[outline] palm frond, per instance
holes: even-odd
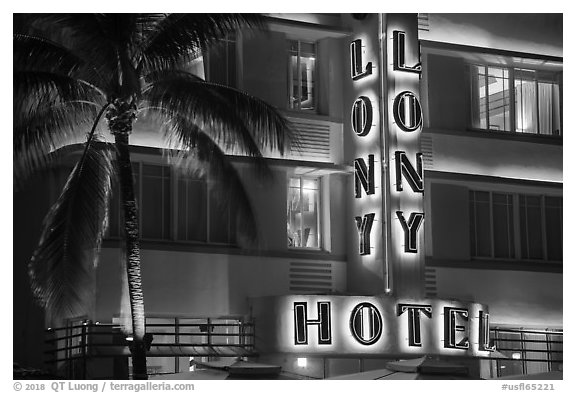
[[[255,213],[250,199],[242,181],[240,175],[228,156],[205,134],[198,132],[193,139],[193,144],[188,149],[175,152],[173,164],[184,174],[207,179],[209,185],[218,195],[217,201],[222,208],[229,207],[236,216],[237,228],[240,234],[245,236],[244,241],[251,242],[258,238],[258,231]]]
[[[13,111],[15,119],[24,119],[35,114],[38,111],[67,102],[74,102],[83,101],[96,103],[105,101],[103,95],[97,88],[81,80],[66,76],[56,74],[51,72],[26,70],[22,71],[15,70],[13,74]]]
[[[156,20],[149,32],[146,32],[137,68],[142,69],[144,74],[154,71],[172,68],[183,60],[194,58],[200,54],[201,50],[223,38],[229,33],[244,27],[258,28],[264,26],[264,18],[257,14],[193,14],[171,14],[160,20]]]
[[[299,147],[299,140],[297,128],[280,113],[275,107],[260,99],[247,93],[224,85],[207,82],[202,82],[206,89],[210,89],[227,103],[230,107],[235,109],[236,115],[241,118],[243,122],[250,131],[253,137],[261,148],[277,151],[282,155],[289,151],[291,147]]]
[[[128,71],[131,67],[124,62],[131,57],[128,52],[120,56],[120,52],[127,51],[135,45],[137,30],[135,26],[135,15],[131,14],[32,14],[25,17],[27,24],[31,26],[30,30],[34,33],[68,48],[105,78],[105,82],[99,85],[104,91],[120,94],[122,86],[118,84],[121,72],[127,74],[123,79],[132,83],[136,78]]]
[[[107,145],[101,150],[94,140],[88,142],[86,152],[71,172],[62,193],[49,212],[44,222],[42,234],[39,244],[29,264],[29,272],[33,292],[42,305],[53,311],[55,316],[61,317],[78,315],[86,312],[85,307],[90,296],[92,275],[96,262],[102,237],[106,226],[108,200],[111,187],[111,178],[113,169],[111,152]]]
[[[83,80],[94,85],[102,85],[105,81],[98,71],[71,50],[57,43],[41,37],[31,36],[19,34],[15,34],[13,38],[13,64],[14,70],[22,71],[26,70],[31,71],[41,71],[48,72]]]
[[[82,130],[88,132],[91,121],[97,113],[97,109],[93,104],[84,102],[69,102],[53,107],[35,111],[34,114],[24,119],[15,119],[13,127],[13,160],[14,182],[15,189],[19,188],[30,175],[37,170],[48,166],[54,156],[53,151],[68,142],[77,138]]]
[[[45,164],[44,158],[55,146],[65,141],[72,135],[84,128],[79,128],[95,114],[95,103],[103,101],[99,91],[92,86],[70,77],[42,71],[14,71],[13,108],[13,152],[15,161],[14,170],[14,175],[22,180],[32,171]],[[90,117],[82,118],[86,115]]]
[[[261,157],[263,148],[275,148],[282,151],[292,138],[293,133],[289,123],[274,108],[260,100],[248,95],[227,87],[207,82],[189,73],[182,71],[176,72],[164,72],[150,76],[150,84],[144,92],[144,97],[153,108],[160,108],[170,117],[183,117],[197,126],[225,150],[236,149],[239,153],[254,157]]]

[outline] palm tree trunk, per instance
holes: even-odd
[[[133,379],[147,379],[145,334],[145,323],[144,304],[140,268],[140,255],[138,211],[135,200],[134,185],[129,149],[129,133],[114,133],[117,152],[117,159],[119,170],[120,189],[124,215],[126,246],[126,263],[133,332],[133,340],[130,347],[133,367]]]

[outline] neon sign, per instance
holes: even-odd
[[[372,74],[372,63],[368,62],[364,70],[362,64],[362,42],[359,38],[350,44],[351,62],[351,67],[352,75],[351,73],[352,80],[357,80],[365,77]]]
[[[294,321],[295,332],[294,336],[296,345],[304,345],[308,344],[308,326],[312,325],[317,326],[318,336],[318,340],[320,344],[331,344],[331,337],[330,302],[317,302],[317,310],[318,318],[314,320],[309,320],[307,316],[308,314],[307,302],[298,302],[294,304]]]
[[[393,33],[393,66],[395,71],[411,72],[415,73],[420,74],[422,69],[420,62],[413,66],[406,66],[405,61],[405,43],[406,35],[404,32],[395,30]]]
[[[370,154],[368,157],[368,166],[363,158],[359,158],[355,159],[354,163],[355,171],[355,197],[360,199],[361,195],[361,191],[363,188],[367,195],[371,195],[375,193],[374,176],[374,155]]]
[[[418,253],[417,241],[417,237],[419,229],[422,223],[424,218],[424,214],[420,213],[412,212],[407,223],[402,211],[396,211],[397,218],[399,219],[401,225],[404,232],[404,251],[407,253]]]
[[[312,354],[366,355],[425,354],[487,356],[494,348],[485,333],[489,331],[488,309],[484,304],[438,299],[397,299],[386,296],[293,295],[252,299],[253,316],[259,321],[259,342],[265,342],[267,346],[261,349],[266,352]]]
[[[355,198],[359,199],[362,198],[362,189],[367,196],[375,194],[375,154],[368,154],[368,162],[362,157],[354,159],[354,176]],[[371,99],[364,95],[360,95],[353,103],[351,113],[351,123],[352,129],[356,136],[361,137],[365,137],[371,132],[374,119],[373,116],[373,109]],[[371,254],[371,233],[376,214],[372,212],[355,216],[355,220],[359,238],[359,255],[363,256]],[[365,67],[363,66],[362,45],[362,39],[356,39],[350,45],[351,71],[351,76],[353,81],[357,81],[372,74],[372,63],[368,62]]]
[[[384,320],[378,306],[374,302],[362,301],[355,306],[350,313],[349,326],[352,338],[362,345],[367,346],[373,345],[380,340],[384,325],[389,320]],[[310,325],[318,325],[318,345],[332,345],[333,341],[330,335],[331,329],[330,301],[317,302],[319,320],[308,320],[306,316],[308,306],[307,302],[294,302],[294,315],[295,331],[301,334],[296,336],[295,346],[308,345],[308,340],[302,340],[300,336],[307,336],[307,330]],[[463,350],[470,350],[470,326],[469,309],[460,307],[443,307],[444,323],[444,348]],[[408,331],[408,347],[423,347],[422,333],[425,320],[433,319],[433,308],[432,304],[400,303],[396,305],[397,317],[407,313]],[[482,318],[484,311],[479,310],[477,343],[484,343],[485,337],[481,337],[488,328],[486,319]],[[478,344],[477,351],[492,351],[493,347]],[[386,307],[390,304],[379,304],[380,307]]]
[[[379,311],[373,304],[365,302],[357,305],[352,312],[350,320],[350,329],[353,336],[358,342],[364,345],[370,345],[376,342],[380,337],[382,333],[383,320]]]
[[[421,152],[416,152],[416,168],[412,165],[405,150],[413,150],[417,147],[418,138],[411,139],[411,144],[406,142],[402,145],[398,138],[391,138],[397,141],[395,146],[391,146],[391,154],[393,150],[395,162],[395,190],[399,193],[403,192],[402,180],[405,179],[413,192],[420,195],[424,193],[422,157]],[[412,133],[420,130],[422,126],[422,109],[416,94],[408,90],[401,90],[395,97],[393,101],[392,114],[395,126],[401,131],[407,133]],[[418,233],[424,218],[424,212],[411,212],[407,222],[405,218],[403,210],[399,209],[394,211],[404,233],[404,253],[418,254]],[[393,70],[390,74],[394,80],[394,72],[413,73],[419,76],[422,70],[420,63],[414,66],[406,66],[406,35],[404,31],[393,30]],[[402,206],[402,197],[397,203]],[[420,79],[412,84],[417,86]],[[393,133],[394,126],[389,130]]]
[[[366,136],[370,131],[372,126],[373,116],[373,111],[371,102],[369,98],[364,96],[361,96],[354,102],[351,117],[352,127],[357,136]]]
[[[421,325],[420,321],[421,313],[429,318],[432,318],[432,306],[428,304],[424,305],[412,304],[398,304],[397,311],[398,316],[402,315],[406,310],[408,313],[409,345],[413,347],[422,347],[421,330]]]
[[[413,92],[405,91],[398,94],[394,99],[393,114],[395,122],[399,128],[406,132],[412,132],[420,129],[422,125],[422,110],[419,101]]]
[[[352,339],[365,346],[370,346],[375,344],[381,339],[384,325],[392,321],[383,319],[381,309],[391,305],[379,302],[361,301],[351,311],[349,315],[349,327]],[[307,330],[312,325],[317,327],[317,345],[332,345],[331,310],[331,301],[323,301],[317,303],[319,319],[315,320],[310,320],[306,318],[308,302],[294,302],[294,315],[295,331],[300,332],[296,337],[295,346],[308,346],[308,340],[299,339],[299,337],[308,335]],[[468,309],[459,307],[443,307],[444,323],[444,337],[443,344],[444,348],[463,350],[470,349],[470,321]],[[404,303],[396,304],[397,317],[407,313],[408,333],[408,347],[423,347],[423,330],[430,331],[430,329],[426,329],[426,321],[434,318],[433,313],[434,307],[430,304]],[[483,317],[484,311],[480,310],[477,320],[477,334],[476,343],[484,343],[483,333],[488,330],[487,320]],[[478,345],[477,351],[494,351],[494,346]]]
[[[415,167],[411,162],[407,151],[413,151],[418,139],[409,145],[400,146],[398,141],[389,146],[389,155],[394,157],[395,165],[395,183],[391,188],[400,193],[404,191],[403,184],[403,178],[407,182],[413,192],[417,194],[424,194],[422,155],[419,151],[415,155]],[[399,139],[393,136],[395,128],[406,133],[413,133],[420,130],[423,122],[421,106],[416,93],[405,89],[394,95],[391,116],[394,120],[393,124],[389,127],[390,139],[396,141]],[[391,218],[396,217],[404,234],[403,252],[410,254],[418,254],[418,234],[424,218],[424,212],[411,212],[408,221],[404,217],[404,211],[400,202],[396,209],[391,209]],[[355,199],[362,199],[364,190],[366,196],[375,195],[375,154],[368,154],[368,163],[364,157],[354,158],[354,175]],[[374,120],[372,101],[365,95],[361,95],[352,103],[351,118],[351,124],[354,134],[359,137],[365,137],[370,134]],[[406,33],[399,30],[394,30],[392,35],[393,39],[393,72],[389,73],[389,79],[394,80],[394,72],[408,73],[420,75],[422,68],[418,60],[416,65],[410,66],[406,65]],[[373,74],[372,62],[363,65],[363,47],[362,39],[357,39],[350,43],[351,73],[351,79],[356,82]],[[354,216],[359,237],[359,255],[364,256],[371,254],[370,243],[370,233],[374,219],[375,213],[372,212]],[[384,220],[389,227],[392,220]]]
[[[355,219],[359,237],[359,251],[360,255],[366,255],[370,254],[370,234],[373,223],[375,217],[375,213],[364,214],[364,217],[356,216]]]

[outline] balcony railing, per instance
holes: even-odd
[[[65,327],[46,330],[46,341],[45,361],[54,374],[70,379],[96,379],[100,378],[119,379],[128,377],[128,363],[130,356],[129,339],[118,324],[108,324],[84,320],[71,323]],[[249,357],[256,356],[254,349],[254,324],[236,320],[188,319],[173,318],[163,320],[163,323],[146,323],[146,330],[153,337],[147,352],[147,358],[161,357],[178,359],[195,357],[211,359],[223,357]],[[119,368],[125,371],[119,373]],[[153,373],[155,368],[151,367]]]

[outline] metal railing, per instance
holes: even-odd
[[[496,346],[497,350],[508,357],[508,359],[496,359],[494,376],[502,376],[505,368],[514,366],[514,372],[519,371],[523,374],[529,374],[535,372],[534,369],[538,369],[542,372],[546,372],[555,371],[561,369],[563,361],[563,334],[562,330],[543,330],[523,329],[501,328],[496,327],[491,329],[491,338]]]
[[[146,357],[174,357],[177,363],[179,357],[193,356],[210,358],[221,357],[247,357],[256,356],[254,349],[254,323],[237,320],[224,322],[211,319],[194,319],[195,323],[182,323],[179,318],[171,318],[169,323],[146,323],[146,330],[152,338]],[[53,373],[69,379],[92,379],[94,365],[89,363],[95,359],[108,359],[111,363],[120,361],[124,363],[127,371],[127,361],[130,356],[129,339],[118,324],[92,322],[88,319],[69,323],[68,326],[46,330],[46,339],[45,362],[51,369]],[[108,365],[107,369],[114,369],[115,365]],[[106,378],[114,378],[111,374]]]

